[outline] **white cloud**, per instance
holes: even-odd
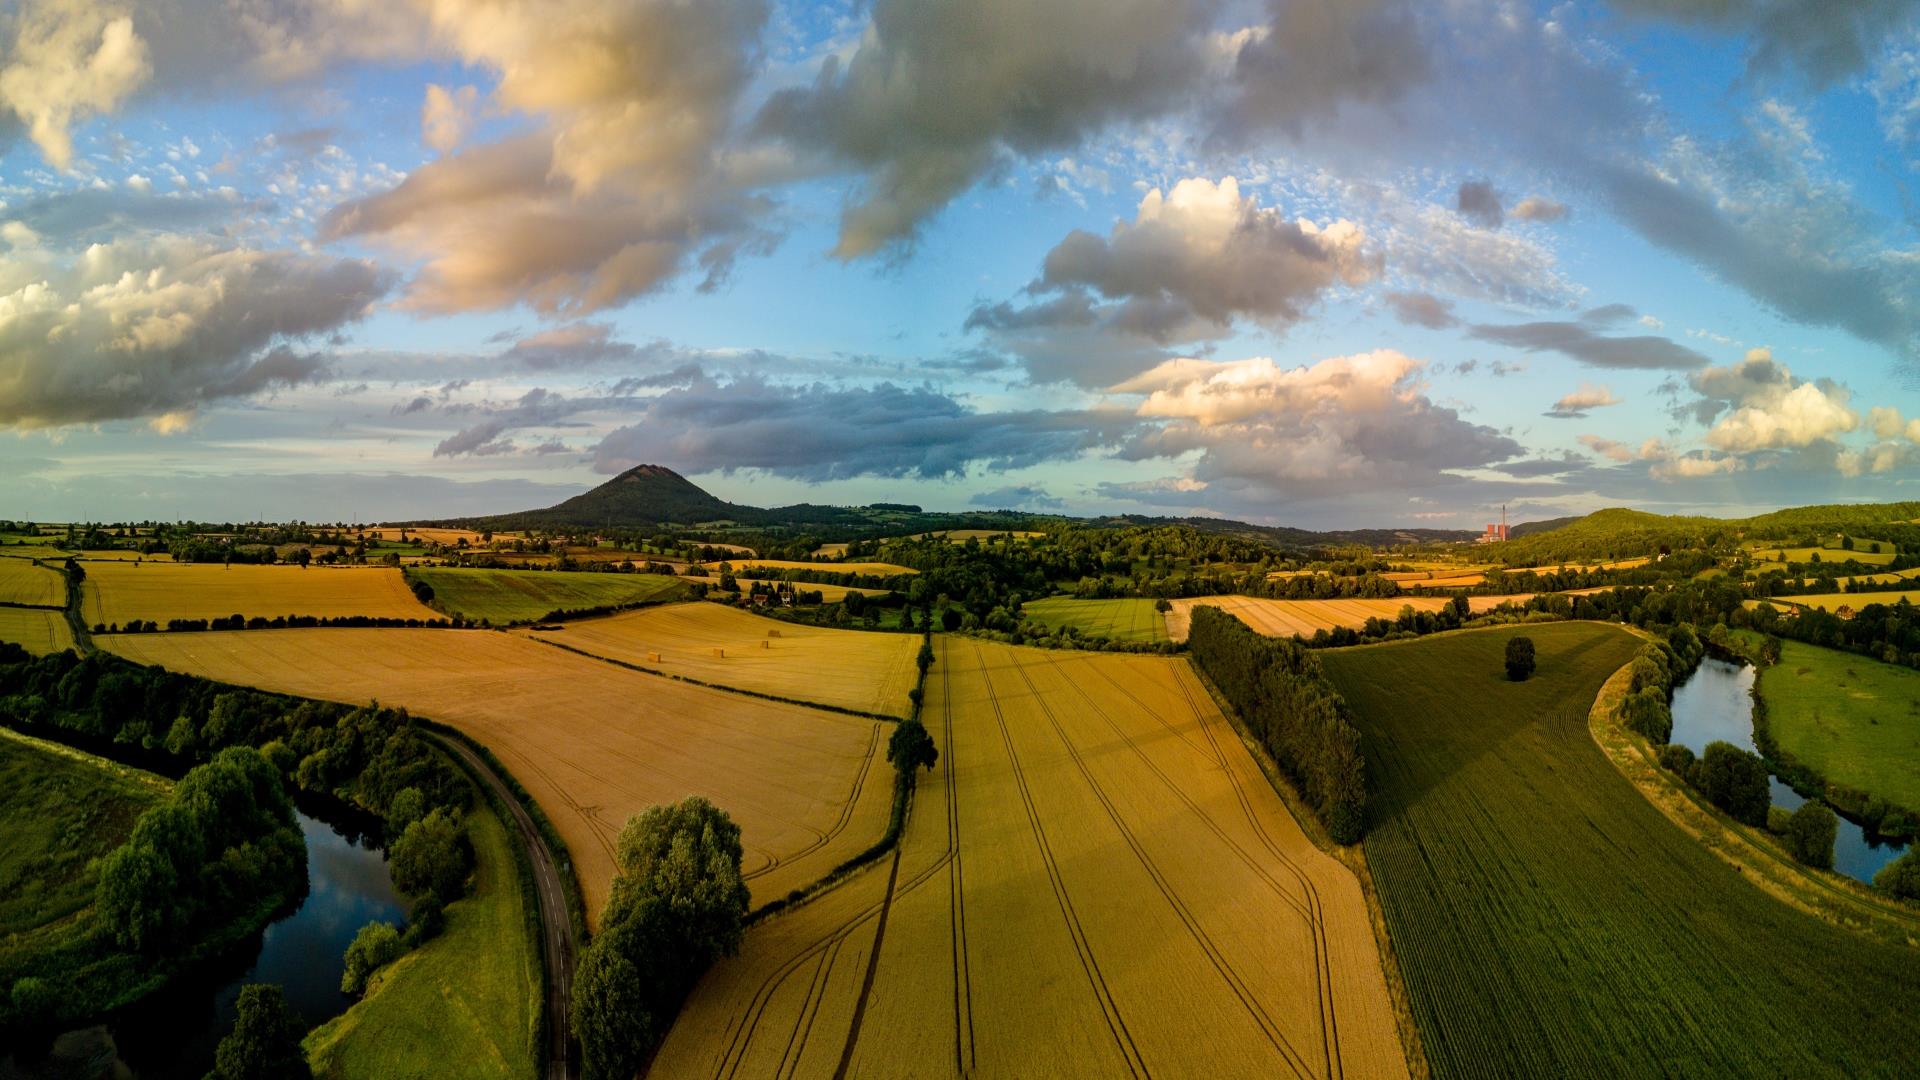
[[[421,116],[423,141],[430,147],[443,154],[451,152],[467,139],[476,121],[475,110],[478,95],[477,88],[469,85],[450,90],[438,84],[430,84],[426,87]]]
[[[1728,411],[1707,431],[1706,442],[1713,448],[1735,453],[1769,450],[1802,449],[1818,443],[1828,443],[1860,426],[1860,415],[1849,407],[1850,392],[1835,383],[1796,380],[1785,366],[1774,361],[1768,349],[1752,349],[1740,364],[1708,368],[1690,377],[1690,382],[1711,407],[1724,406]]]
[[[1590,383],[1582,383],[1578,389],[1560,398],[1546,415],[1558,418],[1584,418],[1591,409],[1617,405],[1623,402],[1606,387]]]
[[[10,22],[0,21],[0,33],[11,28],[12,42],[0,71],[0,106],[12,111],[26,126],[30,136],[49,162],[62,170],[72,165],[71,124],[89,115],[111,112],[151,75],[148,50],[127,11],[115,5],[82,0],[25,0]]]

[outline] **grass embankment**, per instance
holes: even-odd
[[[25,934],[91,907],[97,875],[93,862],[125,842],[139,816],[164,798],[170,785],[163,778],[0,728],[0,833],[6,840],[0,847],[0,935]]]
[[[1153,644],[1169,640],[1165,618],[1155,607],[1155,600],[1137,598],[1094,600],[1055,597],[1027,602],[1020,608],[1023,616],[1057,629],[1072,626],[1085,636],[1105,638],[1117,642]]]
[[[1900,1076],[1920,1069],[1920,1017],[1906,1006],[1920,990],[1920,953],[1831,926],[1775,900],[1670,821],[1618,773],[1587,732],[1589,713],[1599,688],[1630,658],[1640,641],[1618,628],[1589,623],[1561,623],[1466,632],[1322,653],[1323,665],[1355,711],[1367,754],[1371,819],[1366,849],[1433,1075],[1689,1075]],[[1524,684],[1506,681],[1502,661],[1506,641],[1515,635],[1531,636],[1540,648],[1537,674]]]
[[[512,840],[499,818],[481,803],[467,819],[477,863],[469,896],[447,907],[445,932],[374,974],[364,998],[346,1012],[307,1034],[304,1044],[316,1076],[324,1080],[456,1076],[475,1078],[531,1078],[536,1075],[535,1010],[541,993],[538,957],[528,936],[523,892],[515,875]]]
[[[1786,640],[1779,663],[1761,670],[1758,689],[1767,706],[1767,721],[1772,740],[1787,760],[1810,769],[1826,780],[1903,807],[1920,809],[1920,672],[1821,647]]]
[[[407,570],[409,578],[427,583],[433,590],[433,604],[449,614],[498,626],[539,620],[557,612],[625,606],[675,598],[687,590],[681,579],[663,575],[422,567]]]

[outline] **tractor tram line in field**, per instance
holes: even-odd
[[[1193,909],[1179,896],[1166,872],[1147,850],[1134,829],[1130,828],[1110,795],[1098,781],[1056,713],[1034,683],[1026,665],[1015,660],[1014,669],[1036,701],[1084,784],[1104,810],[1111,824],[1200,950],[1271,1044],[1297,1075],[1306,1078],[1315,1074],[1303,1055],[1294,1047],[1233,966],[1224,951],[1202,925]],[[1170,781],[1165,785],[1193,814],[1244,860],[1290,906],[1306,915],[1305,906],[1254,865],[1222,831]],[[1064,681],[1078,691],[1086,704],[1155,775],[1166,781],[1165,775],[1139,749],[1130,735],[1120,728],[1070,676]],[[1058,670],[1058,663],[1049,657],[1043,661]]]
[[[1007,754],[1007,759],[1042,861],[1080,961],[1116,1042],[1132,1074],[1143,1077],[1150,1075],[1101,970],[1070,897],[1030,789],[1007,723],[999,694],[992,686],[991,672],[978,642],[973,642],[974,659],[983,677],[983,684]]]

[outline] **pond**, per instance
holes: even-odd
[[[407,903],[394,889],[382,851],[367,839],[302,812],[297,817],[306,842],[309,891],[297,909],[273,922],[238,951],[181,980],[98,1026],[61,1035],[51,1058],[25,1069],[8,1059],[0,1059],[0,1078],[105,1077],[139,1080],[200,1080],[211,1067],[217,1042],[232,1028],[239,989],[252,982],[277,983],[306,1026],[315,1026],[345,1011],[353,1000],[339,991],[344,951],[360,927],[373,920],[404,923]]]
[[[1671,740],[1701,754],[1708,742],[1723,741],[1757,753],[1753,739],[1751,690],[1756,676],[1754,668],[1709,658],[1675,692],[1672,708],[1674,722]],[[1835,843],[1835,870],[1870,884],[1876,872],[1902,854],[1906,845],[1869,836],[1863,827],[1841,816]],[[1769,776],[1773,804],[1791,811],[1807,801],[1777,776]]]

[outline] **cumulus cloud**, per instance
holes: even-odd
[[[84,0],[25,0],[8,22],[0,20],[0,32],[12,39],[0,69],[0,106],[16,115],[49,163],[62,170],[72,162],[71,124],[88,115],[111,112],[152,74],[148,51],[125,8]]]
[[[749,59],[766,11],[758,0],[725,0],[692,4],[661,0],[574,0],[565,4],[502,3],[475,10],[442,0],[431,7],[433,34],[463,60],[500,73],[491,99],[501,109],[541,118],[541,128],[440,159],[417,170],[392,191],[339,206],[322,225],[323,239],[373,239],[426,262],[405,299],[410,307],[431,312],[498,308],[522,301],[547,314],[583,314],[612,306],[655,288],[697,258],[709,285],[718,283],[740,251],[770,242],[753,227],[754,203],[722,179],[714,159],[738,94],[749,76]]]
[[[1723,367],[1710,367],[1693,375],[1688,381],[1706,407],[1696,411],[1697,416],[1722,413],[1706,434],[1706,442],[1714,448],[1732,453],[1802,449],[1819,444],[1831,444],[1837,437],[1860,428],[1861,418],[1850,406],[1850,391],[1828,380],[1808,381],[1796,379],[1788,368],[1774,360],[1768,349],[1752,349],[1740,363]]]
[[[1131,460],[1199,454],[1190,475],[1197,482],[1280,499],[1324,494],[1357,485],[1397,489],[1433,482],[1450,469],[1483,467],[1520,456],[1521,445],[1494,429],[1470,423],[1426,397],[1419,382],[1422,363],[1391,349],[1325,359],[1308,366],[1284,368],[1269,358],[1223,361],[1177,358],[1111,388],[1114,393],[1143,395],[1137,414],[1155,425],[1129,442],[1120,455]]]
[[[423,141],[430,147],[444,154],[452,151],[468,137],[476,121],[475,113],[479,93],[474,86],[462,86],[451,90],[437,84],[429,84],[426,89],[421,114]]]
[[[1649,475],[1660,480],[1676,480],[1697,479],[1728,474],[1741,470],[1743,463],[1739,457],[1732,455],[1715,455],[1702,451],[1677,455],[1654,462],[1649,469]]]
[[[1594,309],[1577,321],[1543,321],[1510,325],[1477,324],[1468,331],[1471,337],[1532,353],[1555,352],[1590,366],[1615,369],[1658,369],[1689,370],[1707,366],[1708,358],[1694,350],[1657,335],[1610,336],[1602,331],[1631,316],[1633,311],[1621,304]]]
[[[1431,54],[1421,35],[1413,5],[1399,0],[1268,0],[1268,20],[1235,40],[1232,93],[1222,116],[1222,128],[1234,132],[1274,129],[1298,135],[1310,128],[1332,126],[1345,106],[1388,106],[1432,74]]]
[[[326,357],[293,349],[297,342],[332,334],[360,317],[392,286],[389,276],[366,261],[220,247],[181,237],[161,237],[92,245],[75,258],[52,252],[21,253],[0,264],[0,424],[37,428],[185,412],[206,403],[311,381],[326,371]]]
[[[1500,227],[1504,220],[1505,214],[1501,197],[1489,181],[1482,180],[1471,180],[1460,184],[1456,194],[1455,209],[1460,215],[1479,227],[1493,229]]]
[[[1512,217],[1518,220],[1542,222],[1555,222],[1565,219],[1570,213],[1569,206],[1541,196],[1528,196],[1515,205],[1511,213]]]
[[[1037,379],[1069,378],[1093,386],[1139,369],[1137,362],[1154,354],[1139,347],[1087,351],[1073,348],[1057,367],[1045,340],[1060,330],[1079,337],[1135,338],[1161,345],[1225,335],[1243,317],[1277,330],[1299,321],[1319,298],[1341,286],[1359,286],[1380,274],[1380,258],[1369,249],[1364,229],[1344,219],[1322,226],[1305,219],[1290,219],[1241,192],[1235,177],[1216,182],[1203,178],[1184,179],[1165,192],[1155,187],[1142,198],[1133,222],[1117,222],[1105,237],[1075,229],[1046,255],[1041,276],[1026,288],[1029,296],[1044,297],[1021,309],[1008,304],[982,306],[968,319],[968,328],[992,331],[1026,357]]]
[[[1215,5],[1209,0],[986,0],[965,4],[929,4],[908,0],[878,0],[856,50],[844,61],[830,57],[811,86],[780,91],[764,106],[756,121],[757,130],[789,147],[804,168],[850,170],[864,178],[861,190],[842,214],[835,256],[853,259],[910,240],[922,220],[975,183],[1007,155],[1030,155],[1066,149],[1111,123],[1158,115],[1176,103],[1206,66],[1202,32]]]
[[[962,476],[973,465],[997,471],[1066,459],[1116,443],[1139,422],[1125,413],[1106,411],[977,411],[960,400],[925,387],[878,386],[780,385],[754,376],[725,382],[704,378],[647,400],[636,421],[611,432],[592,449],[596,469],[610,474],[647,461],[673,461],[692,473],[749,469],[814,482],[869,476],[937,479]]]
[[[1615,397],[1607,387],[1583,382],[1578,389],[1560,398],[1545,415],[1560,419],[1585,418],[1592,409],[1622,404],[1622,399]]]

